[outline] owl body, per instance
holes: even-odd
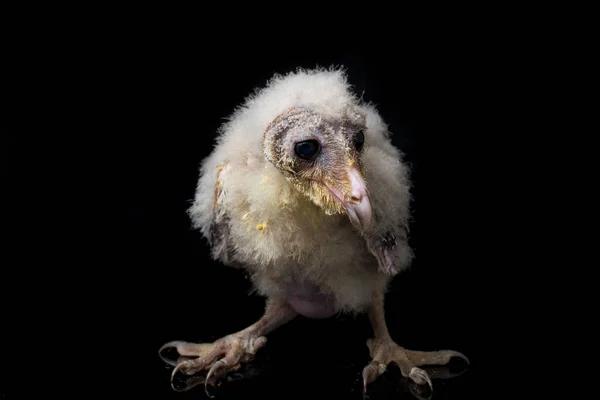
[[[257,291],[267,297],[285,299],[302,314],[309,316],[325,316],[337,312],[361,312],[368,305],[374,292],[383,291],[393,274],[383,273],[374,251],[365,238],[391,234],[395,239],[393,254],[397,271],[407,268],[413,255],[406,240],[409,213],[410,187],[406,166],[401,162],[401,154],[391,143],[386,126],[373,106],[360,102],[352,93],[343,71],[318,69],[310,71],[300,70],[285,76],[275,76],[265,88],[250,96],[221,129],[213,152],[202,164],[194,203],[189,212],[194,224],[211,244],[213,257],[225,264],[247,270]],[[326,176],[326,172],[341,166],[341,155],[334,147],[343,142],[335,135],[345,135],[356,127],[364,133],[365,143],[360,156],[361,171],[367,186],[373,211],[373,228],[367,233],[359,231],[343,212],[318,206],[321,192],[305,190],[298,180],[315,181]],[[274,154],[293,145],[308,134],[319,135],[322,141],[320,175],[300,160],[277,164]],[[291,131],[284,137],[265,133],[279,128]],[[289,114],[295,118],[277,118],[290,110],[309,110]]]

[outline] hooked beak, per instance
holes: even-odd
[[[349,167],[347,171],[347,175],[349,183],[349,192],[343,191],[336,188],[331,188],[331,190],[342,203],[352,223],[360,230],[364,232],[370,228],[372,220],[372,210],[368,192],[364,181],[361,175],[355,167]]]

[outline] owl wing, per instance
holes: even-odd
[[[210,224],[207,238],[211,247],[212,254],[215,259],[229,265],[230,261],[229,226],[229,219],[224,206],[224,199],[226,195],[224,188],[224,181],[229,162],[223,162],[216,167],[216,175],[215,194],[213,206],[213,218]]]

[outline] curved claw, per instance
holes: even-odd
[[[367,385],[375,380],[378,375],[377,376],[376,368],[372,365],[374,364],[369,364],[364,368],[362,373],[363,381],[363,392],[366,393],[367,389]]]
[[[173,359],[169,358],[167,358],[164,354],[165,350],[173,348],[177,349],[176,344],[178,342],[169,342],[162,345],[158,351],[158,354],[162,361],[170,365],[177,366],[177,364]]]
[[[430,353],[424,352],[424,357],[419,360],[420,365],[444,365],[450,362],[451,359],[455,357],[464,361],[468,366],[470,363],[469,359],[462,353],[454,350],[439,350],[441,351],[430,352]],[[418,354],[419,352],[413,352]]]
[[[415,365],[420,366],[441,365],[445,365],[449,363],[453,357],[459,358],[460,359],[467,363],[467,367],[470,363],[469,359],[463,354],[457,351],[451,350],[444,350],[427,352],[407,350],[408,355]]]
[[[208,397],[213,398],[215,397],[211,395],[208,390],[208,384],[210,379],[213,374],[215,374],[218,369],[221,369],[227,367],[227,363],[225,359],[221,359],[217,361],[216,361],[210,369],[206,377],[205,384],[205,392]]]
[[[413,380],[416,383],[420,385],[424,385],[426,382],[432,391],[433,391],[433,387],[432,382],[427,372],[422,369],[417,367],[412,367],[409,373],[409,378]]]
[[[453,357],[456,357],[461,359],[467,363],[467,365],[470,365],[470,360],[462,353],[457,351],[451,350],[446,350],[442,352],[446,354],[449,356],[449,359]]]
[[[185,361],[184,361],[175,366],[171,374],[170,382],[173,390],[179,392],[188,390],[190,388],[187,384],[184,389],[178,389],[174,384],[174,377],[176,376],[177,372],[182,371],[184,374],[189,367],[189,362]],[[197,385],[197,383],[192,386],[192,387]]]
[[[184,382],[185,384],[181,387],[179,388],[175,386],[173,380],[171,380],[171,387],[174,391],[179,392],[184,392],[189,390],[198,385],[202,384],[206,381],[205,380],[204,376],[199,375],[201,376],[197,376],[187,377],[187,378]]]
[[[183,372],[184,374],[189,367],[189,362],[185,361],[184,361],[175,366],[171,374],[171,382],[172,382],[174,377],[178,371],[182,370],[182,374]]]
[[[173,360],[166,357],[163,353],[168,349],[175,349],[178,355],[183,356],[192,357],[196,357],[201,354],[201,350],[202,344],[193,343],[181,341],[172,341],[162,345],[158,351],[159,357],[166,363],[174,366],[178,365]]]
[[[365,394],[367,390],[367,385],[372,382],[380,375],[384,373],[386,369],[386,365],[375,361],[373,361],[363,369],[362,375],[363,379],[363,389]]]
[[[168,342],[162,345],[158,351],[159,355],[167,348],[175,348],[180,344],[185,342],[179,341],[170,341],[172,342]]]

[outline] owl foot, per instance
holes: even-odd
[[[436,365],[441,366],[448,364],[452,358],[458,358],[469,364],[468,358],[458,351],[447,350],[427,352],[407,350],[388,339],[369,339],[367,342],[372,360],[362,371],[364,391],[366,393],[367,385],[372,382],[379,376],[384,373],[389,364],[394,363],[399,367],[403,376],[420,386],[428,385],[430,394],[433,390],[432,378],[448,378],[460,375],[460,373],[450,373],[447,368],[435,370],[432,370],[430,374],[419,367]],[[411,393],[422,400],[422,396],[411,388]]]
[[[258,336],[247,333],[239,333],[226,336],[212,343],[192,343],[177,341],[167,343],[160,348],[159,355],[166,363],[175,366],[171,375],[171,384],[174,391],[186,391],[204,382],[206,394],[211,397],[208,391],[208,385],[216,386],[218,381],[229,372],[239,369],[242,363],[250,361],[258,350],[265,345],[267,339],[263,336]],[[170,349],[175,349],[180,357],[175,361],[169,359],[163,354]],[[175,382],[176,375],[185,375],[183,387],[176,387]]]

